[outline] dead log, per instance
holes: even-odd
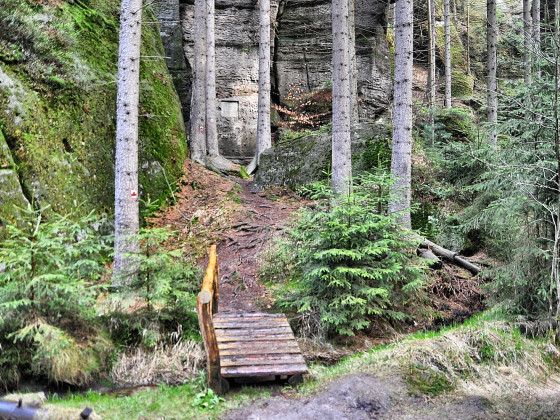
[[[435,255],[440,257],[447,261],[466,269],[474,275],[477,275],[481,270],[479,267],[459,256],[456,252],[448,250],[426,239],[421,238],[423,239],[419,246],[421,248],[428,249],[432,251]]]
[[[417,248],[417,253],[421,258],[429,260],[428,264],[429,264],[430,268],[435,269],[441,269],[442,267],[442,262],[430,249],[426,248]]]

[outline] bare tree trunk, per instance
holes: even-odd
[[[535,61],[539,60],[541,51],[541,26],[540,22],[541,10],[540,0],[532,0],[532,27],[533,49],[534,53]],[[540,69],[538,64],[536,64],[535,73],[535,78],[539,79],[541,74]]]
[[[487,50],[488,52],[487,61],[487,121],[490,126],[488,136],[488,141],[493,147],[497,148],[497,127],[496,129],[498,104],[497,95],[497,37],[496,4],[496,0],[487,0]]]
[[[413,56],[413,0],[397,0],[396,5],[395,40],[395,70],[394,93],[393,138],[391,169],[391,174],[395,178],[395,182],[391,189],[394,200],[389,203],[389,212],[401,212],[400,219],[401,224],[407,228],[411,227],[410,209],[411,199],[411,163],[412,141],[412,78]]]
[[[428,18],[429,40],[428,69],[428,95],[429,117],[429,123],[431,128],[430,137],[431,145],[434,146],[434,117],[436,101],[435,60],[436,44],[435,35],[435,7],[434,0],[428,0]]]
[[[531,0],[523,0],[523,26],[524,30],[523,34],[524,44],[524,60],[525,70],[524,79],[527,86],[531,85],[532,81],[532,62],[531,58],[532,40],[532,31],[531,8]]]
[[[350,194],[351,176],[351,137],[350,132],[351,110],[351,68],[349,52],[349,36],[348,32],[349,4],[348,0],[333,0],[332,9],[333,53],[332,61],[333,85],[333,122],[332,145],[332,174],[331,185],[334,192],[339,195],[346,195]]]
[[[470,0],[466,0],[466,17],[467,21],[466,26],[467,24],[466,30],[466,34],[467,52],[466,50],[467,58],[467,73],[470,74],[471,72],[470,50]]]
[[[450,25],[450,0],[444,0],[444,51],[445,73],[445,108],[451,108],[452,104],[451,85],[451,48]]]
[[[560,0],[555,0],[555,11],[554,15],[555,19],[554,32],[555,83],[554,108],[555,132],[554,139],[557,168],[556,180],[557,186],[556,214],[552,215],[554,223],[554,242],[552,268],[552,281],[556,284],[557,301],[556,314],[557,320],[560,315],[560,277],[559,273],[560,253],[559,245],[560,239],[560,228],[559,224],[560,206],[560,137],[559,102],[560,76],[560,59],[559,55],[560,43]]]
[[[191,104],[190,129],[189,130],[191,159],[196,162],[201,164],[205,164],[207,151],[206,146],[206,125],[205,121],[206,109],[205,104],[206,96],[205,92],[206,56],[206,0],[195,0],[194,27],[194,47],[193,70],[193,84]]]
[[[115,171],[115,232],[114,255],[113,285],[118,287],[128,284],[132,279],[138,268],[135,258],[129,255],[139,253],[139,246],[137,236],[139,232],[138,162],[138,122],[140,61],[142,6],[142,0],[122,0],[119,37],[118,76],[117,89],[117,113]]]
[[[216,77],[215,44],[215,0],[206,0],[206,70],[205,74],[206,78],[206,112],[206,142],[207,152],[210,157],[215,157],[219,156],[217,128],[216,125]]]
[[[270,0],[260,0],[260,31],[259,54],[259,79],[258,102],[257,150],[257,166],[260,160],[260,155],[267,149],[272,147],[271,138],[270,108],[271,104],[270,94],[271,84],[270,78],[271,66],[270,4]]]
[[[355,0],[349,0],[349,51],[351,67],[351,79],[350,83],[351,89],[351,127],[358,123],[359,123],[358,88],[357,73],[356,39],[355,16]]]

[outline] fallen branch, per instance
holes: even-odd
[[[459,256],[458,256],[456,252],[448,250],[430,241],[422,238],[423,242],[418,246],[421,248],[428,249],[436,255],[448,261],[466,269],[474,275],[477,275],[482,270],[479,267]]]

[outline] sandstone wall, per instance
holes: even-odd
[[[221,153],[228,158],[244,163],[252,158],[255,148],[257,113],[258,63],[258,0],[216,0],[216,50],[219,140]],[[273,34],[272,51],[273,62],[272,73],[273,100],[284,105],[292,87],[302,88],[304,94],[330,85],[331,77],[332,36],[331,31],[331,2],[327,0],[271,0]],[[389,107],[392,93],[390,63],[385,33],[386,27],[386,1],[356,0],[358,87],[360,99],[360,115],[363,120],[371,120]],[[182,3],[180,16],[184,50],[188,73],[193,57],[193,34],[194,2],[190,0]]]

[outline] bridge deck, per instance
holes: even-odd
[[[287,319],[284,314],[252,313],[239,314],[218,312],[212,318],[219,350],[221,376],[225,378],[242,377],[273,376],[291,376],[307,372],[307,367]]]

